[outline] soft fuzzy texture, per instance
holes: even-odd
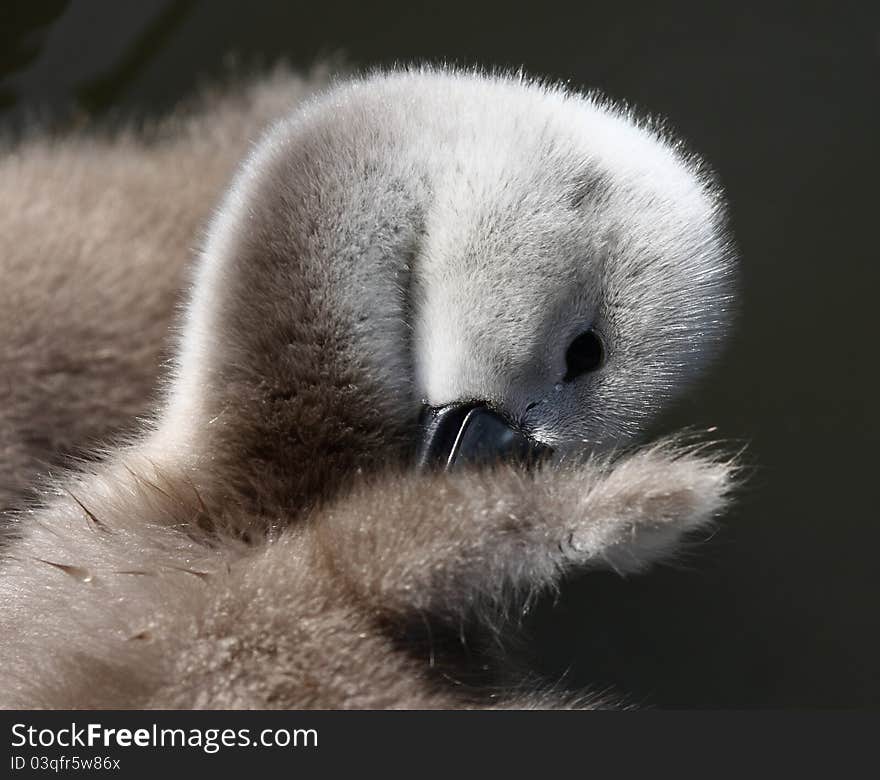
[[[683,534],[706,524],[723,508],[731,477],[730,466],[674,449],[651,448],[618,461],[613,467],[599,461],[529,474],[512,468],[438,476],[398,475],[367,483],[278,533],[255,532],[246,542],[227,530],[248,525],[242,509],[226,503],[215,515],[191,483],[130,453],[99,474],[68,484],[51,507],[21,518],[20,538],[8,553],[0,581],[0,702],[4,707],[95,708],[220,708],[570,706],[570,696],[528,691],[508,680],[490,691],[448,684],[459,674],[456,657],[444,658],[443,631],[478,642],[485,633],[501,644],[517,633],[522,607],[539,592],[556,587],[567,572],[599,567],[630,573],[669,553]],[[585,693],[577,706],[595,704]]]
[[[308,79],[281,72],[241,89],[208,93],[166,120],[145,128],[94,132],[85,127],[72,136],[35,138],[0,153],[0,377],[0,509],[22,504],[39,475],[137,428],[137,418],[153,412],[162,362],[172,356],[171,327],[187,287],[186,268],[200,245],[205,224],[241,158],[268,122],[287,112],[307,96],[326,85],[329,77],[321,70]]]
[[[0,384],[0,500],[10,507],[0,586],[0,707],[342,707],[589,706],[599,703],[517,682],[514,661],[502,649],[517,636],[522,607],[571,571],[602,567],[632,573],[673,552],[683,535],[710,522],[727,502],[733,467],[702,453],[666,444],[610,459],[576,453],[630,436],[708,357],[724,331],[730,300],[731,258],[717,192],[692,159],[612,107],[517,79],[424,71],[373,77],[336,88],[276,124],[248,156],[212,220],[200,257],[163,400],[139,433],[131,418],[149,412],[189,250],[235,162],[264,123],[289,111],[327,80],[278,76],[141,134],[38,141],[12,149],[2,163],[3,197],[16,206],[4,213],[0,369],[15,380]],[[509,466],[440,475],[414,473],[409,465],[421,402],[485,399],[552,444],[562,456],[531,473]],[[587,325],[602,329],[610,359],[596,376],[563,388],[560,360],[571,337]],[[39,506],[21,499],[46,464],[119,431],[132,434],[98,462],[43,485]],[[500,671],[489,687],[464,684],[463,642],[500,658]]]

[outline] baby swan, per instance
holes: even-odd
[[[703,366],[723,337],[730,307],[733,263],[719,193],[679,147],[610,104],[524,79],[437,70],[376,74],[335,87],[274,124],[244,162],[214,216],[196,273],[167,392],[155,425],[94,467],[59,481],[54,499],[20,516],[0,570],[0,705],[8,707],[339,707],[590,706],[597,702],[508,685],[503,699],[452,685],[456,656],[443,660],[419,638],[475,633],[499,640],[517,633],[522,608],[536,593],[557,587],[566,573],[598,567],[635,572],[674,550],[682,535],[709,522],[726,505],[732,467],[671,445],[656,445],[613,460],[595,452],[628,440]],[[510,462],[515,455],[545,458],[532,470]],[[495,460],[493,469],[463,467],[472,460]],[[418,468],[439,462],[455,469]]]

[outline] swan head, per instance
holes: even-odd
[[[293,394],[326,380],[337,383],[353,366],[371,381],[371,412],[393,425],[421,419],[422,450],[448,461],[453,447],[481,445],[462,436],[467,425],[499,452],[524,442],[563,453],[591,450],[630,439],[699,371],[724,335],[731,310],[734,255],[725,233],[723,200],[698,160],[661,132],[600,99],[513,77],[435,70],[377,74],[332,89],[273,126],[245,163],[212,223],[189,310],[169,414],[177,428],[193,418],[193,398],[202,404],[201,418],[216,417],[225,408],[219,395],[204,388],[229,383],[223,367],[248,365],[251,384],[279,385],[286,370]]]

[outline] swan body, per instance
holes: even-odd
[[[302,100],[290,114],[270,100],[275,121],[248,154],[212,217],[196,265],[169,374],[153,419],[100,460],[49,483],[40,504],[14,511],[0,569],[0,705],[8,707],[330,707],[597,706],[602,702],[520,683],[502,658],[499,690],[449,686],[462,650],[451,637],[516,635],[520,608],[571,571],[602,567],[633,573],[674,551],[683,535],[711,521],[724,507],[732,482],[732,466],[667,442],[615,457],[601,451],[629,441],[714,353],[726,328],[732,296],[733,254],[724,232],[722,198],[695,161],[662,135],[609,104],[519,78],[425,69],[359,78]],[[413,468],[423,410],[456,408],[475,404],[553,456],[529,469],[514,463],[440,471]],[[113,316],[137,319],[132,307],[154,277],[147,272]],[[587,369],[572,352],[584,332],[602,349]],[[153,244],[144,254],[147,267],[181,267]]]

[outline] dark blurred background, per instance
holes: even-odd
[[[880,100],[880,3],[761,4],[552,2],[288,3],[265,0],[92,0],[7,2],[0,4],[0,124],[15,128],[33,114],[61,128],[83,116],[154,115],[228,70],[231,56],[249,71],[284,59],[298,67],[341,52],[355,67],[425,60],[517,67],[626,99],[642,109],[661,114],[713,165],[730,195],[733,226],[743,257],[742,312],[732,344],[706,381],[658,427],[713,427],[736,448],[745,444],[750,480],[716,534],[699,542],[682,564],[628,580],[598,573],[572,581],[555,603],[545,602],[531,617],[537,666],[573,686],[589,682],[624,692],[636,703],[658,706],[775,707],[877,707],[880,703],[880,530],[875,463],[880,446],[877,357]]]

